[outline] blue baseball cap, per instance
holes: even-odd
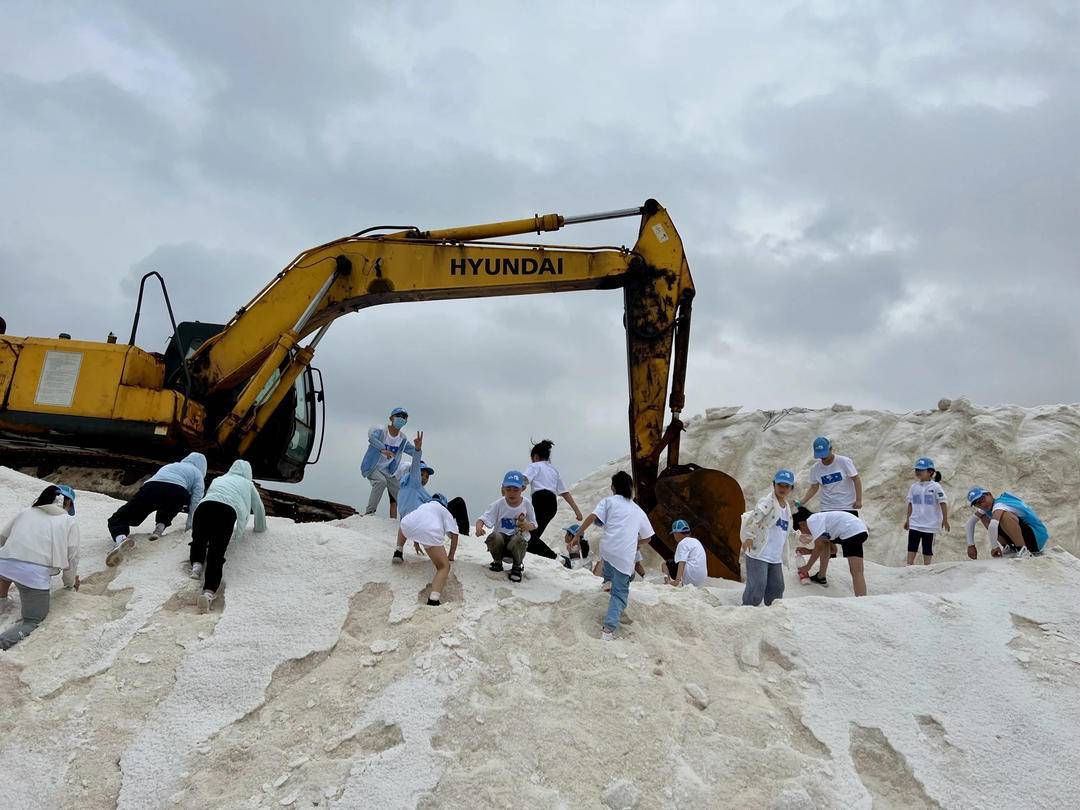
[[[828,456],[831,451],[831,443],[829,439],[823,436],[819,436],[813,440],[813,453],[815,458],[822,459]]]
[[[396,406],[391,410],[390,415],[392,417],[396,415],[400,415],[408,417],[408,412],[405,408],[400,406]]]
[[[441,493],[436,492],[432,496],[432,501],[439,502],[442,506],[447,507],[448,503],[446,496]]]
[[[791,485],[793,488],[795,485],[795,475],[790,469],[781,468],[774,474],[773,483],[779,483]]]
[[[72,501],[72,506],[67,510],[69,515],[75,515],[75,508],[74,504],[76,499],[76,492],[68,485],[59,484],[55,486],[64,496]]]
[[[435,475],[435,470],[429,465],[425,462],[421,460],[420,465],[420,472],[427,471],[431,475]]]
[[[512,470],[505,473],[502,483],[502,487],[515,487],[521,489],[525,489],[525,476],[520,471]]]
[[[915,461],[914,470],[926,470],[935,469],[934,462],[929,457],[921,457]]]
[[[987,490],[981,487],[975,486],[970,489],[967,494],[967,498],[969,505],[973,505],[978,500],[987,494],[989,494]]]
[[[690,533],[690,525],[685,519],[677,519],[672,523],[671,530],[674,533]]]
[[[564,530],[567,533],[574,535],[581,529],[580,524],[575,523],[566,527]]]

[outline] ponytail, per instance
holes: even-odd
[[[940,482],[942,479],[941,473],[939,471],[935,470],[934,472],[933,479],[931,479],[935,482]]]
[[[32,505],[34,507],[49,505],[55,503],[58,496],[62,497],[64,493],[55,485],[48,485],[41,493]]]

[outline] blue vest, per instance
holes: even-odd
[[[1031,508],[1020,498],[1007,492],[1003,492],[995,498],[994,508],[1000,504],[1016,511],[1019,517],[1032,528],[1036,539],[1038,548],[1042,550],[1049,538],[1049,533],[1045,526]]]

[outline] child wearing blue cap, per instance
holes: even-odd
[[[512,566],[507,578],[512,582],[520,582],[522,578],[522,564],[529,542],[529,533],[538,526],[532,502],[522,494],[526,484],[525,476],[519,471],[511,470],[504,475],[501,491],[502,497],[491,504],[477,520],[475,528],[476,536],[482,538],[486,533],[485,527],[495,529],[485,542],[493,560],[489,567],[492,572],[503,572],[503,557],[508,554],[512,559]]]
[[[676,519],[670,528],[677,544],[673,560],[665,560],[662,569],[665,584],[680,587],[684,585],[702,586],[708,574],[705,550],[699,540],[691,536],[691,527],[685,519]]]
[[[375,514],[383,493],[389,491],[396,501],[400,485],[396,474],[402,455],[412,450],[413,446],[402,431],[408,420],[408,414],[405,408],[399,406],[392,409],[386,427],[376,426],[368,430],[368,447],[361,463],[361,474],[371,482],[371,491],[364,515]]]
[[[566,554],[562,556],[562,563],[564,567],[571,569],[584,565],[589,556],[590,548],[588,541],[582,538],[579,544],[575,544],[574,539],[580,527],[580,523],[574,523],[564,528],[564,542],[566,549]]]
[[[811,468],[810,475],[811,485],[801,500],[801,504],[807,504],[820,489],[820,511],[846,511],[857,516],[862,504],[862,490],[860,477],[853,461],[848,457],[836,454],[830,439],[819,435],[812,444],[815,461]]]
[[[51,599],[51,577],[62,572],[64,587],[79,590],[78,564],[80,536],[74,513],[75,491],[64,485],[48,485],[29,508],[23,510],[0,531],[0,600],[6,600],[13,582],[20,594],[21,620],[0,634],[0,650],[6,650],[33,632],[48,615]]]
[[[740,535],[745,559],[744,567],[745,585],[742,601],[743,606],[771,605],[775,600],[782,598],[785,587],[783,568],[783,558],[789,536],[794,530],[789,499],[795,485],[795,474],[789,469],[780,469],[774,474],[772,492],[758,501],[754,508],[742,516]]]
[[[911,486],[907,498],[907,511],[903,528],[908,531],[907,566],[913,565],[921,545],[924,565],[930,565],[932,561],[935,534],[941,530],[949,532],[948,507],[946,494],[940,485],[941,475],[935,469],[934,463],[929,457],[921,457],[915,461],[914,472],[916,480]]]
[[[986,489],[976,486],[968,490],[967,499],[974,512],[967,525],[968,556],[972,559],[978,558],[974,538],[975,524],[981,522],[988,532],[992,557],[1013,556],[1019,558],[1041,554],[1049,538],[1049,532],[1032,508],[1020,498],[1008,492],[1003,492],[996,497]]]

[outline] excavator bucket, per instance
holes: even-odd
[[[734,478],[720,471],[689,464],[670,467],[661,473],[655,485],[656,505],[648,514],[657,535],[652,547],[666,559],[673,559],[676,543],[670,531],[671,523],[678,518],[686,519],[691,525],[693,534],[702,544],[706,552],[709,576],[741,580],[739,539],[741,516],[747,506],[740,486]]]

